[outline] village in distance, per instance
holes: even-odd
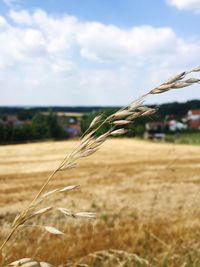
[[[8,144],[30,142],[41,140],[65,140],[80,137],[82,133],[86,130],[93,118],[98,114],[103,112],[106,116],[111,114],[121,107],[36,107],[0,107],[0,144]],[[161,141],[179,143],[200,144],[200,100],[193,100],[183,103],[176,103],[178,102],[163,104],[158,106],[156,115],[138,119],[129,127],[128,137],[134,137],[143,138],[156,141]]]

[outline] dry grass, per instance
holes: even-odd
[[[76,211],[88,210],[97,212],[98,217],[95,221],[67,220],[58,213],[55,217],[53,213],[37,219],[36,224],[46,224],[55,226],[67,233],[63,237],[59,237],[46,234],[39,228],[26,227],[20,234],[9,256],[9,261],[25,257],[34,257],[40,260],[50,262],[56,266],[60,264],[79,261],[90,266],[118,266],[122,263],[126,266],[146,266],[139,263],[127,262],[115,252],[118,263],[108,257],[100,259],[95,251],[105,250],[108,255],[109,249],[122,250],[131,255],[135,253],[141,257],[146,259],[154,266],[168,266],[172,267],[185,266],[200,266],[199,243],[199,216],[200,160],[199,147],[178,145],[157,144],[127,139],[116,139],[108,141],[102,149],[92,157],[81,162],[77,169],[73,169],[69,172],[60,172],[51,185],[50,189],[57,187],[61,188],[69,184],[81,184],[81,188],[63,196],[57,195],[48,205],[71,208]],[[0,147],[0,204],[0,227],[1,239],[5,235],[17,212],[23,209],[29,203],[40,187],[48,173],[55,168],[60,161],[75,143],[67,142],[43,143]]]
[[[148,116],[155,113],[155,109],[144,106],[143,103],[146,97],[150,95],[163,93],[169,90],[187,87],[200,82],[199,78],[188,77],[188,75],[200,72],[200,66],[193,69],[179,74],[171,78],[157,87],[154,88],[137,100],[107,117],[102,114],[94,118],[89,127],[80,140],[73,148],[70,152],[66,154],[64,158],[61,162],[41,185],[33,198],[27,206],[23,208],[19,215],[15,216],[10,229],[6,235],[0,247],[0,259],[1,265],[5,265],[10,258],[9,249],[13,255],[15,245],[15,241],[13,239],[18,233],[21,228],[45,230],[49,233],[56,235],[61,235],[64,233],[53,226],[49,226],[49,224],[41,225],[40,222],[40,217],[48,212],[56,211],[62,214],[62,216],[73,218],[93,218],[95,213],[93,212],[77,212],[65,207],[66,206],[58,207],[54,199],[54,205],[49,205],[51,197],[56,195],[60,199],[60,194],[68,193],[73,190],[77,189],[77,185],[66,186],[62,187],[54,187],[52,191],[47,191],[49,186],[55,178],[55,176],[63,171],[76,167],[80,160],[94,154],[105,142],[110,136],[118,136],[127,133],[127,128],[122,128],[131,123],[136,119],[143,116]],[[51,267],[51,265],[47,263],[42,263],[33,259],[24,259],[11,263],[12,266],[37,267]],[[38,254],[41,244],[46,243],[43,236],[37,239],[37,246],[35,249],[34,257]],[[97,131],[105,124],[109,125],[109,129],[105,133],[100,136],[97,136]],[[152,201],[149,218],[152,221],[154,217],[153,213],[155,201]],[[166,243],[156,236],[153,232],[149,234],[157,240],[166,245]],[[42,203],[48,201],[49,206],[40,208]],[[39,220],[38,224],[32,224],[31,219]],[[54,220],[50,221],[56,223],[55,219],[62,221],[62,226],[64,223],[62,220],[54,216]],[[169,168],[172,164],[172,162],[168,162],[165,168]],[[12,239],[11,246],[6,249],[8,242]],[[121,265],[129,265],[129,262],[119,263]],[[142,262],[137,263],[140,265],[146,264],[142,258]],[[18,251],[21,245],[17,242],[17,249]],[[32,231],[33,236],[38,235]],[[107,195],[105,190],[102,192]],[[95,202],[92,207],[95,208]],[[109,218],[105,217],[103,218],[106,220]],[[22,235],[20,239],[24,240]],[[49,220],[50,216],[45,219]],[[51,244],[54,239],[51,239]],[[157,195],[153,198],[156,199]]]

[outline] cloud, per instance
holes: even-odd
[[[98,22],[81,21],[75,16],[64,15],[57,17],[48,14],[43,10],[37,10],[31,13],[27,10],[10,10],[7,17],[0,16],[0,71],[5,74],[0,77],[1,95],[0,104],[37,105],[118,105],[125,104],[160,82],[175,72],[182,70],[187,66],[196,65],[200,51],[200,40],[189,41],[181,38],[169,27],[155,27],[148,25],[126,28],[121,28],[114,25],[108,25]],[[186,93],[179,97],[185,99]],[[168,93],[168,100],[172,97]]]
[[[10,9],[9,15],[10,17],[13,21],[14,22],[18,24],[22,24],[31,25],[33,21],[31,16],[28,11],[24,10],[19,11],[11,10]]]
[[[3,1],[8,7],[12,7],[16,5],[18,5],[20,0],[3,0]]]
[[[81,53],[83,57],[87,57],[91,59],[105,59],[105,61],[114,60],[121,60],[123,61],[131,57],[131,58],[148,55],[149,54],[161,53],[165,53],[173,44],[177,42],[175,33],[169,28],[155,28],[151,26],[144,26],[136,27],[126,30],[118,28],[114,26],[109,26],[97,23],[89,23],[84,26],[84,30],[79,33],[77,37],[79,44],[81,48]]]
[[[168,3],[171,5],[176,7],[177,9],[182,10],[191,10],[199,13],[200,11],[200,0],[168,0]]]

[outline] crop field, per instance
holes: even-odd
[[[29,257],[48,262],[56,266],[74,266],[116,267],[121,266],[196,267],[200,266],[200,146],[154,143],[122,138],[122,139],[109,139],[102,148],[92,156],[81,160],[76,168],[58,173],[48,189],[60,188],[70,185],[81,185],[76,190],[56,195],[48,200],[44,207],[49,206],[63,208],[79,212],[84,211],[96,212],[96,219],[66,217],[54,209],[32,220],[25,226],[19,229],[14,237],[8,243],[6,249],[8,262],[22,258]],[[64,142],[48,142],[18,145],[0,146],[0,241],[3,242],[3,238],[9,230],[10,225],[18,213],[29,204],[45,180],[75,144],[75,140]],[[42,226],[54,226],[66,234],[55,236],[43,230]]]

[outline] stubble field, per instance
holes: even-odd
[[[8,262],[19,258],[30,257],[49,262],[57,266],[69,266],[73,263],[78,262],[80,266],[104,266],[148,266],[147,262],[140,259],[146,259],[152,266],[179,267],[200,267],[200,147],[195,146],[153,143],[128,139],[112,139],[107,142],[102,149],[88,159],[83,159],[75,169],[58,173],[53,182],[49,187],[49,190],[75,184],[80,185],[80,188],[62,195],[56,195],[46,206],[64,207],[76,211],[93,211],[97,213],[96,220],[66,218],[57,212],[42,216],[19,231],[17,235],[10,242],[6,249],[8,253]],[[65,142],[49,142],[32,144],[0,146],[0,240],[8,232],[10,224],[20,210],[26,207],[39,189],[46,178],[65,156],[75,144],[74,140]],[[54,236],[43,231],[40,225],[46,225],[55,226],[66,233],[62,236]]]

